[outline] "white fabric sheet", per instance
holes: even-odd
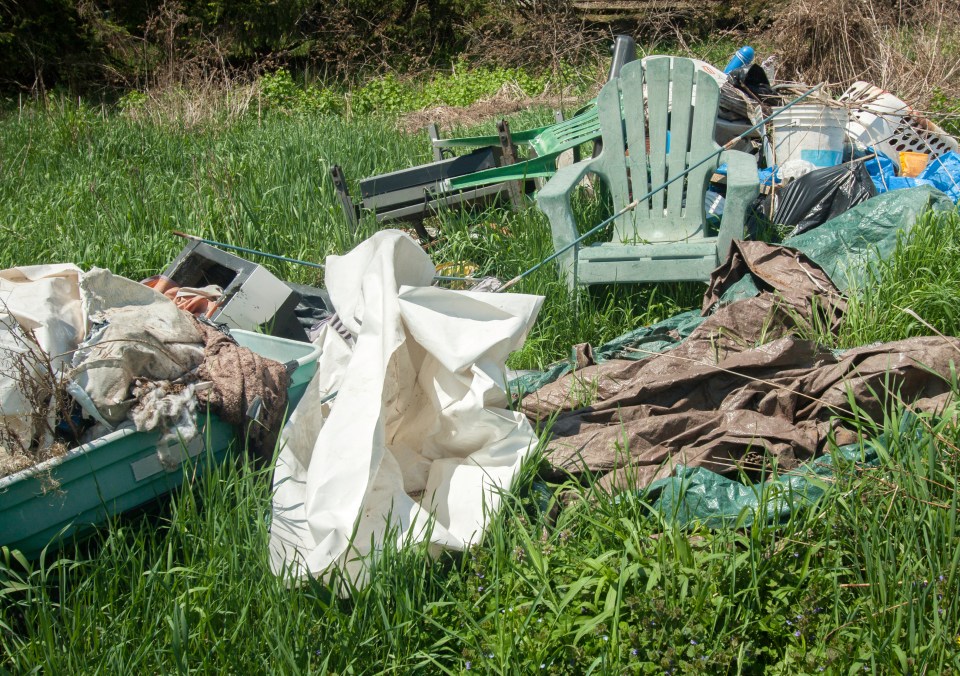
[[[0,424],[11,443],[13,435],[20,441],[8,444],[14,448],[4,448],[4,442],[0,440],[0,461],[7,454],[14,454],[19,446],[30,446],[33,440],[44,443],[45,430],[35,429],[32,418],[34,412],[30,397],[23,392],[16,376],[18,359],[27,348],[24,342],[31,333],[38,347],[49,356],[56,378],[60,377],[72,358],[72,351],[83,337],[85,329],[85,318],[80,298],[79,283],[82,273],[78,267],[70,264],[15,267],[0,271]]]
[[[353,346],[328,327],[316,340],[324,346],[316,375],[281,435],[284,445],[275,468],[271,558],[275,573],[294,576],[321,575],[336,566],[361,583],[365,574],[361,559],[382,546],[392,528],[404,544],[428,539],[439,547],[461,549],[476,541],[498,504],[498,489],[509,487],[525,456],[537,444],[535,432],[522,414],[509,411],[504,376],[506,356],[521,346],[544,299],[538,296],[465,292],[430,287],[435,270],[429,258],[411,238],[398,231],[381,231],[344,256],[327,258],[326,284],[338,316],[357,339]]]

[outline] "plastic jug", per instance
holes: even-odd
[[[730,73],[738,68],[748,65],[753,62],[755,53],[753,48],[750,46],[743,46],[738,50],[724,69],[724,73]]]

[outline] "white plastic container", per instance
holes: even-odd
[[[947,152],[959,150],[957,141],[936,125],[920,115],[902,100],[890,93],[866,82],[857,81],[838,100],[850,106],[850,119],[847,125],[847,131],[850,137],[866,146],[871,146],[888,157],[898,166],[900,152],[916,152],[928,154],[933,159]]]
[[[777,164],[782,167],[791,163],[808,162],[816,167],[826,167],[838,165],[842,162],[844,145],[846,137],[847,113],[845,109],[828,107],[815,104],[797,105],[772,120],[773,149],[772,156],[767,158],[769,165]]]

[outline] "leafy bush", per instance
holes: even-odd
[[[385,77],[372,80],[352,93],[350,101],[352,113],[363,115],[373,113],[398,113],[417,108],[420,100],[414,87],[398,80],[395,75],[389,74]]]
[[[344,98],[333,91],[313,85],[302,87],[295,83],[289,71],[284,68],[262,76],[259,80],[259,84],[262,98],[267,107],[281,110],[287,112],[308,112],[320,114],[337,114],[343,111]]]

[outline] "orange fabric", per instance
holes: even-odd
[[[142,281],[142,284],[154,289],[174,301],[179,308],[190,313],[195,316],[205,316],[209,318],[214,315],[220,304],[221,296],[210,294],[200,289],[184,288],[178,286],[170,279],[162,275],[158,275]]]

